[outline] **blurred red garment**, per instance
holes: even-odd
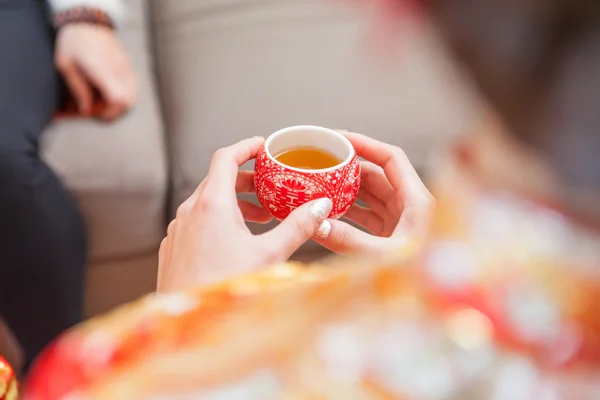
[[[306,266],[287,265],[235,279],[213,287],[150,297],[88,322],[64,335],[39,361],[32,374],[27,400],[68,398],[105,399],[286,399],[365,399],[524,400],[557,399],[593,400],[600,391],[600,316],[595,308],[600,291],[600,237],[562,212],[535,199],[490,187],[488,182],[480,182],[465,161],[456,156],[454,167],[445,169],[436,185],[439,208],[427,242],[411,244],[378,260],[337,259],[329,263]]]

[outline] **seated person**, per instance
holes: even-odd
[[[118,0],[33,0],[1,0],[0,5],[0,251],[2,258],[0,269],[0,315],[25,352],[22,362],[26,365],[60,333],[81,321],[83,314],[83,283],[87,254],[84,222],[73,199],[55,174],[40,157],[40,137],[59,110],[66,106],[64,99],[71,96],[74,100],[69,113],[98,117],[108,121],[116,119],[133,105],[136,95],[136,80],[127,55],[113,28],[123,10]],[[49,12],[52,7],[53,27]]]

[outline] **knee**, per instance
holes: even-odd
[[[81,218],[78,208],[70,195],[50,168],[38,157],[34,154],[29,154],[22,152],[6,152],[0,151],[0,199],[4,214],[16,209],[21,210],[28,208],[31,215],[41,216],[48,221],[57,219],[59,213],[64,221],[71,220],[78,223]]]
[[[17,189],[24,190],[35,187],[43,182],[51,173],[47,166],[36,156],[30,155],[23,152],[9,151],[0,151],[0,180],[4,189],[13,190]]]
[[[0,235],[6,235],[11,229],[20,231],[23,236],[41,235],[46,241],[52,240],[55,244],[53,253],[60,253],[60,248],[79,249],[85,249],[85,226],[78,208],[75,202],[56,176],[38,156],[15,152],[0,152]],[[44,229],[40,230],[41,225]]]

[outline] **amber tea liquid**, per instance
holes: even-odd
[[[335,155],[324,150],[312,147],[300,147],[281,152],[274,156],[276,160],[288,166],[301,169],[324,169],[336,166],[343,161]]]

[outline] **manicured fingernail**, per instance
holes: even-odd
[[[326,239],[329,235],[331,231],[332,226],[329,220],[324,220],[316,231],[313,236],[313,238],[317,239],[322,240]]]
[[[338,132],[349,132],[347,130],[343,129],[334,129]]]
[[[257,139],[259,138],[264,139],[264,137],[262,136],[255,136],[252,138]]]
[[[310,211],[314,216],[316,220],[320,223],[324,221],[328,217],[332,210],[333,206],[332,201],[328,198],[322,198],[313,202],[310,207]]]

